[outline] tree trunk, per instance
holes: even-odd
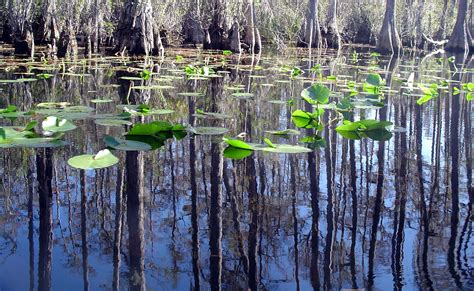
[[[245,18],[246,24],[244,28],[244,41],[249,47],[249,49],[252,54],[260,51],[261,47],[261,42],[260,33],[256,24],[256,18],[254,0],[247,0],[247,7],[245,13]]]
[[[42,8],[42,12],[38,20],[38,26],[37,30],[36,37],[39,43],[44,44],[48,44],[50,53],[55,54],[57,50],[56,45],[59,35],[56,17],[57,10],[56,9],[56,0],[44,0]]]
[[[383,24],[380,32],[378,41],[377,48],[380,52],[385,53],[399,54],[402,48],[402,44],[395,24],[395,18],[396,0],[387,0],[386,5],[386,9]]]
[[[128,51],[129,54],[134,55],[139,55],[143,54],[148,55],[152,53],[155,48],[155,37],[153,21],[153,9],[151,4],[151,0],[126,0],[121,15],[116,33],[116,38],[118,42],[116,49],[116,51]]]
[[[184,42],[187,43],[191,43],[196,45],[204,43],[204,30],[201,23],[201,13],[200,0],[195,0],[192,4],[185,17],[183,26]]]
[[[204,41],[204,49],[229,49],[230,45],[227,28],[225,16],[225,8],[223,0],[214,0],[213,11],[211,23],[206,33]]]
[[[453,51],[461,51],[468,52],[471,46],[471,50],[473,45],[472,43],[472,38],[469,31],[467,23],[467,11],[468,5],[467,0],[459,0],[457,17],[455,25],[453,31],[445,48],[446,50]]]
[[[78,51],[78,47],[76,38],[76,34],[74,29],[70,20],[69,20],[67,21],[66,22],[66,26],[62,32],[59,39],[58,45],[57,56],[60,57],[64,57],[68,58],[77,56]]]
[[[320,24],[318,14],[318,8],[319,0],[310,0],[308,9],[305,21],[302,26],[300,34],[300,38],[297,45],[300,46],[317,47],[321,47],[321,35]]]
[[[230,37],[230,49],[231,51],[240,53],[242,51],[241,40],[240,31],[240,27],[238,21],[235,21],[231,29],[229,39]]]
[[[325,37],[327,42],[328,47],[335,48],[340,48],[341,46],[341,38],[338,27],[337,22],[337,0],[331,0],[328,12],[327,22],[326,29],[326,33]]]

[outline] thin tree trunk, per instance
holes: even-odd
[[[383,24],[380,32],[378,41],[377,48],[380,52],[385,53],[399,54],[402,48],[402,44],[395,24],[396,12],[395,14],[396,4],[396,0],[386,0],[386,9]]]
[[[207,30],[204,40],[204,49],[226,49],[230,48],[230,43],[227,28],[225,16],[225,8],[223,0],[214,0],[213,7],[213,11],[211,23]]]

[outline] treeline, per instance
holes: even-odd
[[[78,54],[78,37],[83,40],[86,55],[97,53],[103,48],[108,48],[115,53],[136,55],[161,53],[165,45],[202,45],[206,49],[227,49],[236,52],[242,51],[257,52],[262,48],[262,44],[270,43],[280,48],[288,46],[339,48],[344,44],[353,43],[376,45],[381,53],[398,53],[404,48],[432,49],[438,47],[456,51],[473,52],[473,1],[466,0],[275,0],[42,0],[0,0],[3,17],[2,41],[13,45],[16,54],[34,54],[35,45],[45,45],[50,56],[66,57]]]

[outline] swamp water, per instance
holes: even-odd
[[[33,62],[4,58],[1,63],[0,136],[0,290],[111,290],[115,289],[150,290],[228,289],[295,290],[356,288],[449,289],[474,289],[472,222],[474,195],[472,176],[472,119],[473,69],[467,60],[449,58],[405,56],[397,59],[350,51],[305,57],[289,56],[252,58],[188,51],[162,59],[138,60],[107,57],[73,62]],[[109,146],[110,151],[71,162],[73,156],[97,153]],[[78,170],[68,164],[92,168],[97,170]]]

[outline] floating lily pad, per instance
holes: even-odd
[[[239,160],[244,158],[252,154],[254,150],[250,150],[238,148],[232,146],[228,146],[224,151],[224,157],[236,160]]]
[[[106,168],[114,165],[118,163],[119,159],[111,153],[108,149],[100,150],[96,155],[81,155],[73,157],[68,160],[68,164],[72,167],[85,170]]]
[[[248,99],[253,97],[255,95],[251,93],[241,92],[237,92],[239,93],[234,93],[230,96],[236,97],[234,98],[244,99]]]
[[[282,131],[275,130],[265,131],[268,133],[275,135],[297,135],[301,134],[301,132],[297,130],[291,129],[288,129],[284,130],[280,130]]]
[[[228,132],[229,130],[225,128],[219,127],[193,127],[195,128],[190,128],[190,132],[196,135],[222,135]]]
[[[93,99],[89,101],[93,102],[91,103],[97,103],[95,104],[102,103],[109,103],[114,101],[111,99]]]
[[[117,150],[130,151],[147,151],[152,149],[152,147],[148,144],[143,142],[130,140],[117,139],[111,136],[106,136],[104,139],[105,144],[109,147]]]
[[[68,121],[69,120],[59,118],[55,116],[48,116],[42,123],[42,127],[44,131],[53,132],[53,133],[60,132],[65,132],[73,130],[77,128],[75,125]]]
[[[98,125],[111,127],[114,126],[119,127],[123,126],[127,126],[132,125],[132,122],[128,121],[129,120],[117,119],[109,119],[103,118],[105,119],[96,119],[94,122]]]

